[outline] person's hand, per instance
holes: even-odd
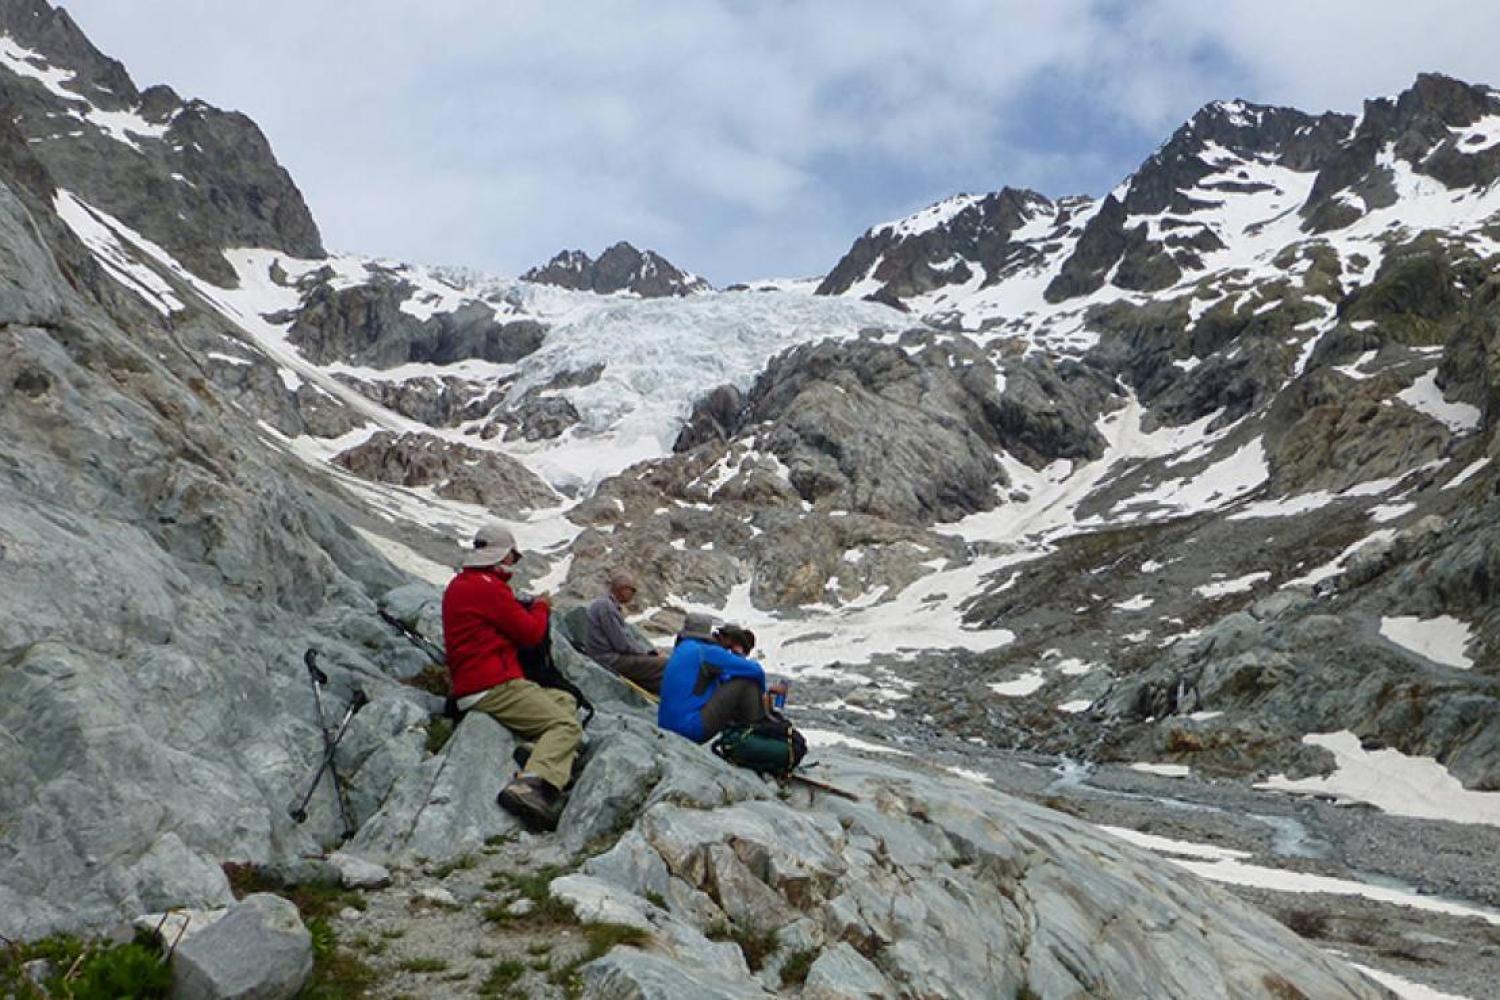
[[[535,602],[542,602],[550,605],[552,601],[552,595],[548,592],[543,592],[533,596],[532,600]]]

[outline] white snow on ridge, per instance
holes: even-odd
[[[1473,638],[1469,624],[1448,614],[1429,619],[1420,619],[1414,616],[1385,617],[1381,619],[1380,634],[1392,642],[1435,662],[1459,669],[1471,669],[1474,662],[1464,652]]]
[[[1452,433],[1463,434],[1477,430],[1481,422],[1481,412],[1477,407],[1461,402],[1449,402],[1436,384],[1437,373],[1435,369],[1416,380],[1412,385],[1398,393],[1396,397],[1414,409],[1445,425]]]
[[[888,233],[898,238],[914,236],[938,228],[966,209],[983,200],[984,195],[957,194],[909,215],[874,227],[870,231],[877,235]]]
[[[1441,489],[1446,490],[1456,488],[1460,486],[1482,470],[1489,463],[1490,459],[1486,456],[1474,461],[1449,480]]]
[[[79,120],[89,122],[115,140],[138,150],[138,146],[131,136],[146,138],[162,138],[170,128],[169,124],[150,123],[134,111],[105,111],[94,106],[86,97],[67,86],[77,75],[74,71],[52,66],[45,56],[22,45],[8,35],[0,35],[0,65],[19,76],[36,81],[54,95],[68,102],[68,114]]]
[[[1352,731],[1305,735],[1302,742],[1329,750],[1337,762],[1332,775],[1292,780],[1278,773],[1255,787],[1303,794],[1330,795],[1342,800],[1371,804],[1390,814],[1454,822],[1500,826],[1500,792],[1477,792],[1468,790],[1432,757],[1409,756],[1391,748],[1366,752]]]
[[[135,258],[126,250],[125,241],[139,245],[146,241],[132,230],[106,214],[94,209],[68,191],[59,188],[54,198],[54,208],[62,219],[90,251],[106,272],[145,301],[150,306],[165,316],[185,308],[171,286],[156,272]]]
[[[1113,512],[1118,517],[1123,515],[1150,516],[1155,508],[1165,508],[1177,515],[1213,510],[1224,506],[1257,488],[1270,477],[1262,439],[1257,437],[1226,457],[1188,478],[1165,482],[1152,489],[1129,498],[1116,505]]]
[[[1350,545],[1334,559],[1309,571],[1302,576],[1285,582],[1281,585],[1283,589],[1302,586],[1312,586],[1338,575],[1352,555],[1366,546],[1387,543],[1397,535],[1395,529],[1381,529],[1370,534]]]
[[[1488,150],[1500,144],[1500,116],[1490,115],[1461,130],[1452,130],[1459,151],[1467,155],[1474,155]]]
[[[980,652],[1001,648],[1015,640],[1015,634],[1003,628],[977,629],[964,625],[962,607],[968,596],[980,591],[984,577],[998,568],[999,560],[985,559],[951,569],[937,569],[888,599],[881,594],[841,607],[826,605],[806,607],[788,617],[755,607],[750,600],[750,583],[737,584],[722,607],[714,607],[681,600],[673,602],[687,611],[701,611],[751,628],[759,636],[761,648],[775,650],[778,671],[794,677],[836,664],[849,665],[866,664],[878,657],[900,658],[936,650],[959,649]]]
[[[1195,590],[1200,596],[1211,599],[1252,590],[1259,583],[1270,579],[1272,574],[1268,571],[1260,571],[1251,573],[1234,579],[1219,581],[1199,586]]]

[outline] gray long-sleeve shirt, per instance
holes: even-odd
[[[605,595],[592,602],[587,609],[588,631],[586,650],[590,657],[607,666],[611,666],[620,655],[645,655],[654,651],[648,644],[641,642],[632,635],[626,625],[621,607],[612,595]]]

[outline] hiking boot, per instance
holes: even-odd
[[[523,775],[515,778],[503,788],[497,797],[497,804],[517,817],[532,832],[555,830],[562,810],[562,798],[560,792],[547,782],[534,776]]]
[[[534,749],[534,744],[529,742],[523,742],[516,745],[513,752],[513,761],[518,769],[524,769]]]
[[[524,771],[533,751],[533,743],[521,743],[516,746],[513,752],[513,760],[518,770]],[[581,750],[575,754],[571,767],[570,777],[566,790],[573,786],[584,769],[584,754]]]

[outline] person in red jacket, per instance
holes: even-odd
[[[582,735],[574,697],[563,691],[541,686],[524,678],[517,650],[549,640],[549,606],[545,595],[523,605],[510,588],[511,567],[520,557],[512,531],[501,523],[489,523],[479,529],[458,573],[445,589],[442,606],[446,661],[449,669],[451,693],[461,710],[484,712],[522,738],[536,743],[522,771],[500,791],[496,801],[533,829],[555,829],[562,802],[561,791],[568,782]]]

